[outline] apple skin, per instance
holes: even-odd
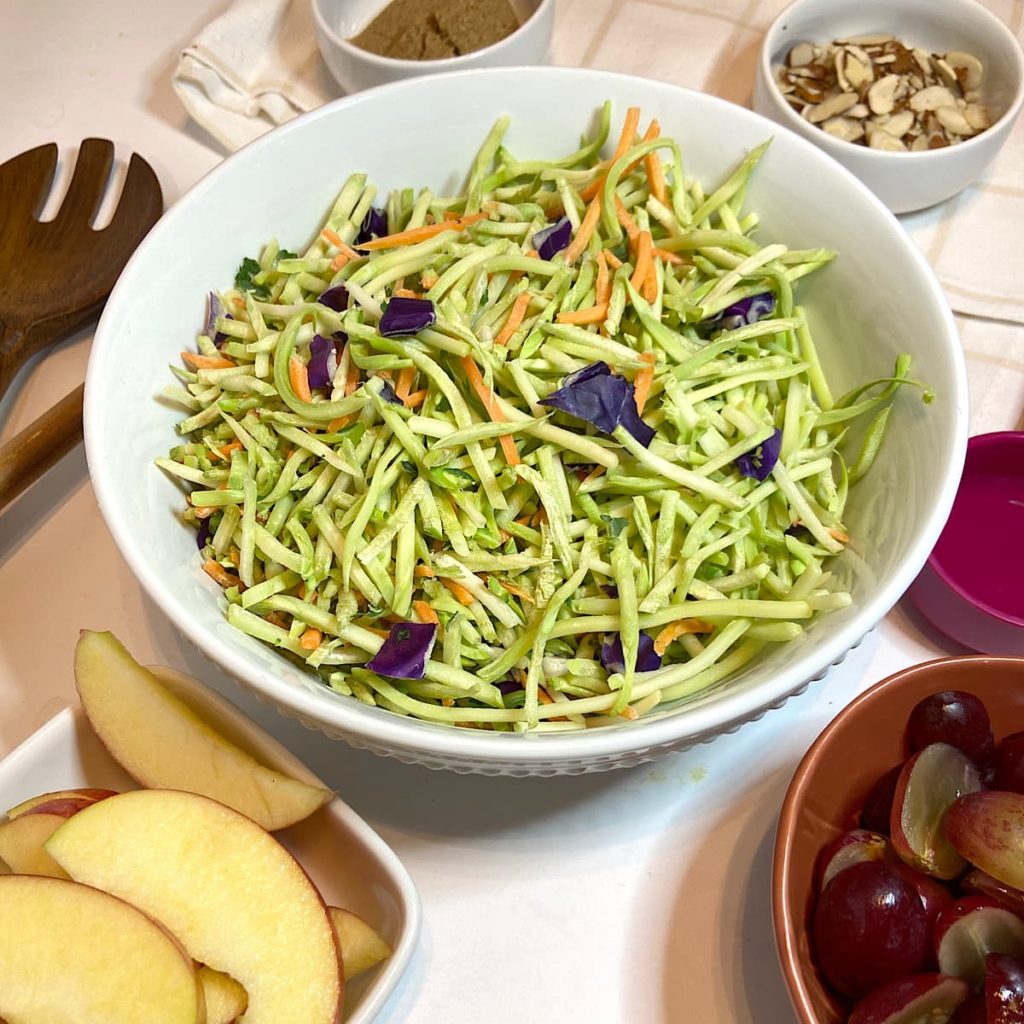
[[[905,762],[897,782],[890,820],[890,840],[895,853],[909,866],[925,874],[945,880],[956,878],[967,867],[964,857],[951,841],[943,826],[950,807],[965,794],[974,794],[981,786],[980,773],[961,751],[949,744],[935,743],[919,751]]]
[[[92,803],[117,794],[109,789],[81,788],[45,793],[28,799],[8,810],[7,815],[8,819],[13,819],[31,811],[60,814],[62,811],[50,808],[60,806],[63,801],[71,801],[87,806]]]
[[[199,793],[237,810],[271,832],[302,821],[334,796],[332,792],[269,769],[215,730],[147,670],[138,664],[112,634],[82,631],[75,652],[75,680],[83,708],[96,735],[124,770],[145,787]]]
[[[68,877],[66,873],[50,856],[45,849],[45,842],[69,819],[59,815],[26,813],[12,820],[0,824],[0,857],[15,874],[41,875],[63,879]]]
[[[328,912],[337,937],[344,967],[346,982],[359,975],[384,960],[392,954],[392,949],[374,929],[360,916],[350,911],[336,907],[329,907]]]
[[[6,1020],[22,1022],[76,1021],[80,1024],[112,1024],[116,1021],[150,1021],[165,1024],[202,1024],[206,1020],[203,996],[194,964],[174,937],[157,922],[128,903],[99,890],[63,879],[31,875],[11,875],[0,878],[0,1015]]]
[[[896,979],[875,989],[856,1004],[849,1018],[848,1024],[909,1024],[926,1021],[930,1024],[945,1024],[970,994],[969,986],[961,980],[938,974],[916,974]]]
[[[1013,889],[1024,890],[1024,794],[1002,791],[985,791],[964,795],[950,808],[944,823],[945,834],[958,853],[977,868]]]

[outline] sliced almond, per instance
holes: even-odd
[[[846,51],[844,66],[844,72],[846,79],[853,89],[859,89],[861,85],[871,81],[873,77],[870,65],[862,62],[850,52]]]
[[[965,92],[977,90],[980,86],[983,79],[984,69],[980,60],[971,54],[960,51],[952,51],[945,54],[945,61],[954,71],[961,86]]]
[[[817,105],[808,116],[808,120],[816,124],[844,113],[857,103],[857,95],[851,92],[842,92],[832,96]]]
[[[896,56],[892,54],[887,54],[885,55],[874,58],[874,63],[877,65],[887,65],[895,63],[896,59]]]
[[[868,132],[868,144],[870,148],[888,151],[905,151],[906,147],[902,141],[881,128],[875,128],[875,130]]]
[[[844,92],[851,92],[853,88],[848,81],[844,73],[844,63],[847,56],[844,50],[836,49],[834,57],[834,65],[837,82],[840,89]]]
[[[968,104],[963,111],[966,121],[977,131],[983,130],[991,126],[991,118],[986,108],[978,104]]]
[[[930,75],[932,71],[929,54],[921,48],[913,48],[912,54],[920,69],[922,75],[926,78]]]
[[[919,112],[935,110],[941,107],[955,107],[955,97],[946,87],[937,85],[918,91],[910,100],[910,105],[913,110]]]
[[[846,116],[857,119],[867,119],[870,115],[870,110],[866,104],[858,103],[846,112]]]
[[[788,57],[788,65],[793,68],[802,67],[809,64],[814,60],[815,52],[815,48],[811,43],[805,42],[799,42],[790,51]]]
[[[866,34],[868,35],[852,36],[838,41],[842,43],[858,45],[863,47],[870,46],[880,46],[895,39],[892,35],[882,34]]]
[[[844,141],[855,142],[862,138],[865,133],[864,127],[858,122],[849,118],[840,116],[832,118],[821,125],[825,132]]]
[[[909,110],[905,110],[894,114],[890,117],[885,125],[885,131],[897,138],[900,138],[909,132],[915,121],[915,117],[913,112]]]
[[[867,94],[868,105],[875,114],[883,114],[891,111],[894,104],[896,91],[900,83],[900,79],[894,75],[887,75],[874,82]]]
[[[937,58],[934,62],[935,69],[945,86],[950,89],[959,88],[959,85],[956,73],[952,66],[945,60],[941,58]]]
[[[957,135],[972,136],[975,130],[970,124],[963,113],[954,106],[942,106],[935,110],[936,117],[946,131]]]
[[[928,137],[922,134],[915,137],[909,149],[916,152],[929,150]]]

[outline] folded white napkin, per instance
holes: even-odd
[[[190,115],[228,150],[235,151],[276,125],[320,105],[339,94],[320,59],[308,0],[238,0],[200,32],[193,43],[183,51],[173,75],[173,87]]]

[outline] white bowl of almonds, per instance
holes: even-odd
[[[1024,104],[1024,57],[1013,35],[997,17],[972,0],[864,0],[856,5],[840,0],[797,0],[773,22],[763,43],[754,92],[754,109],[811,140],[864,181],[897,214],[925,208],[955,195],[980,176],[1001,148]]]

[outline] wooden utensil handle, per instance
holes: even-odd
[[[84,384],[79,387],[0,448],[0,510],[79,443],[82,437],[82,416]]]

